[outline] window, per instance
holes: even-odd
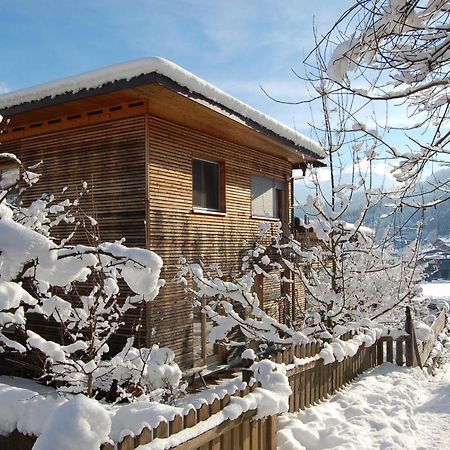
[[[252,215],[256,217],[267,218],[273,218],[282,219],[283,217],[282,210],[283,212],[283,199],[284,183],[272,179],[255,176],[252,176]]]
[[[194,208],[198,208],[215,211],[222,211],[223,207],[222,194],[222,182],[221,165],[220,163],[197,159],[193,159],[192,171],[193,179],[193,204]]]

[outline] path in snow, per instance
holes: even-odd
[[[398,449],[418,450],[433,449],[450,449],[450,362],[447,362],[438,372],[435,377],[428,376],[419,369],[401,368],[391,364],[385,364],[361,376],[359,380],[340,392],[331,400],[299,413],[282,415],[279,420],[278,446],[279,450],[306,450],[339,449],[343,450]]]
[[[418,429],[416,433],[417,439],[417,449],[450,449],[450,363],[448,362],[438,373],[435,378],[430,380],[424,390],[424,395],[419,405],[415,407],[416,417],[416,421],[418,425]]]

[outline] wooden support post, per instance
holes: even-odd
[[[278,421],[276,415],[272,416],[270,416],[266,419],[267,425],[267,450],[276,450],[277,448],[277,438],[276,440],[277,432]]]
[[[289,397],[289,412],[295,412],[295,407],[296,387],[296,382],[297,374],[296,374],[291,377],[288,378],[291,390],[291,393]]]
[[[147,428],[143,428],[143,429],[140,434],[135,437],[134,441],[135,447],[149,443],[152,441],[152,433],[151,429]]]
[[[117,445],[118,450],[134,450],[135,446],[134,445],[134,437],[129,435],[127,436],[125,436],[121,442]]]
[[[327,397],[333,393],[333,375],[335,362],[334,362],[330,364],[328,366],[327,387]]]
[[[323,360],[319,360],[317,365],[318,377],[319,385],[318,396],[318,400],[321,401],[325,398],[325,377],[326,369]]]
[[[306,381],[305,372],[303,371],[299,373],[299,410],[304,410],[306,406],[305,405],[306,384],[305,379]]]
[[[275,361],[278,365],[279,364],[283,363],[283,352],[279,351],[278,350],[275,356]]]
[[[422,364],[421,357],[419,352],[418,345],[413,322],[412,317],[411,311],[409,306],[407,306],[406,310],[405,331],[410,335],[410,339],[405,341],[406,347],[406,365],[410,367],[418,367],[422,368]]]
[[[376,365],[380,365],[383,364],[384,360],[384,341],[385,340],[381,339],[377,342],[377,347],[376,354],[377,356]]]
[[[392,363],[394,362],[393,355],[393,340],[392,336],[389,336],[385,338],[386,340],[386,358],[387,362],[391,362]]]
[[[259,427],[258,422],[260,421],[254,420],[250,422],[250,434],[251,450],[259,450],[260,447],[259,442],[259,435],[258,431]],[[220,449],[223,450],[223,447]]]
[[[247,369],[245,368],[243,369],[242,370],[242,381],[247,383],[247,386],[250,381],[250,380],[253,376],[253,372],[251,369]]]
[[[414,359],[413,339],[413,335],[408,335],[410,336],[405,337],[405,352],[404,356],[405,360],[405,365],[408,367],[412,367],[416,366]]]
[[[377,359],[378,345],[378,341],[374,343],[371,349],[371,368],[373,368],[377,366]]]
[[[364,371],[367,371],[369,368],[370,370],[370,357],[371,347],[364,347]]]
[[[312,369],[313,368],[309,369],[304,372],[305,380],[305,408],[309,407],[311,404],[311,379]]]
[[[222,435],[220,438],[220,446],[221,450],[232,450],[231,444],[232,430],[230,430]],[[230,403],[230,395],[226,394],[220,401],[221,409],[222,409]]]
[[[316,403],[315,393],[316,383],[317,383],[316,376],[316,371],[315,366],[310,369],[310,404],[313,405]]]
[[[100,446],[100,450],[114,450],[115,448],[115,446],[109,443],[105,443]]]
[[[293,408],[293,412],[299,411],[300,410],[300,406],[301,386],[300,381],[301,377],[301,373],[297,373],[294,377],[294,394],[293,392],[294,399]]]
[[[251,450],[251,421],[248,420],[243,422],[241,426],[242,428],[242,441],[241,446],[242,450]],[[211,446],[211,450],[220,450],[220,437],[213,442]],[[243,397],[250,393],[250,388],[247,386],[245,390],[241,393]],[[217,411],[213,408],[214,402],[211,406],[211,412],[216,412],[220,411],[220,402],[218,399],[218,407]],[[218,442],[218,446],[216,447],[213,445],[216,440]]]
[[[169,422],[169,434],[172,435],[182,431],[183,427],[183,420],[181,416],[177,415],[176,415],[173,420]]]
[[[210,416],[210,408],[208,404],[203,404],[200,408],[197,413],[197,419],[198,423],[201,421],[207,420]],[[199,447],[199,450],[209,450],[209,444],[206,444]]]
[[[188,428],[193,426],[196,425],[197,421],[197,417],[196,410],[193,408],[188,411],[188,412],[184,417],[184,421],[183,419],[184,424],[184,428]]]
[[[404,338],[400,337],[401,338],[397,338],[396,343],[396,364],[400,366],[403,366],[403,344]]]

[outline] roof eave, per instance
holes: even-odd
[[[173,91],[193,99],[208,103],[222,110],[229,115],[238,117],[247,126],[279,142],[292,148],[310,158],[309,163],[319,166],[323,165],[320,160],[322,159],[319,155],[287,138],[279,135],[273,131],[227,107],[199,93],[192,91],[186,87],[179,84],[170,78],[156,72],[140,75],[128,80],[123,79],[112,82],[104,83],[101,87],[88,89],[82,89],[75,93],[66,93],[51,97],[49,96],[40,100],[24,103],[1,109],[0,112],[3,116],[8,117],[46,107],[65,103],[71,101],[114,92],[120,90],[134,88],[153,83],[159,84]]]

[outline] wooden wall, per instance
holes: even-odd
[[[151,309],[151,320],[154,331],[153,340],[170,345],[187,365],[192,355],[192,306],[181,286],[172,281],[179,256],[184,256],[190,261],[197,261],[202,254],[208,262],[219,263],[224,272],[232,273],[239,268],[245,247],[243,241],[253,242],[262,219],[252,219],[251,214],[251,175],[258,175],[284,181],[291,175],[291,165],[287,161],[180,126],[154,117],[149,117],[148,128],[149,147],[148,164],[149,194],[149,244],[164,260],[166,285]],[[226,178],[226,214],[222,216],[193,213],[192,208],[192,157],[200,157],[224,162]],[[274,286],[268,286],[272,292]]]
[[[45,192],[57,194],[67,185],[68,189],[60,198],[73,198],[80,190],[82,181],[87,181],[91,192],[82,198],[81,205],[86,212],[96,218],[100,225],[101,239],[105,241],[116,240],[125,237],[127,246],[145,246],[145,182],[145,118],[141,116],[47,134],[2,143],[1,151],[15,153],[22,161],[26,168],[42,160],[42,165],[33,171],[43,174],[38,183],[26,193],[24,200],[27,204]],[[58,229],[61,237],[66,236],[73,227],[69,226]],[[138,319],[140,314],[135,312],[127,318],[130,324]],[[79,242],[87,242],[84,234],[78,234],[75,239]],[[129,333],[129,328],[122,330],[123,335]],[[38,321],[41,328],[46,325]],[[52,335],[53,330],[46,330]]]
[[[225,273],[234,273],[240,266],[243,250],[254,241],[261,219],[251,218],[251,175],[257,175],[285,182],[286,190],[285,195],[289,200],[289,185],[286,181],[291,175],[291,164],[283,159],[151,116],[136,116],[7,141],[2,144],[2,151],[14,153],[20,157],[26,167],[43,160],[43,164],[38,170],[42,175],[41,180],[24,199],[30,201],[43,192],[58,193],[65,186],[69,187],[63,198],[72,196],[79,191],[82,181],[87,181],[92,189],[90,194],[83,199],[83,208],[99,221],[102,240],[115,240],[125,236],[127,246],[147,246],[161,255],[164,261],[163,277],[168,283],[147,311],[146,344],[158,343],[169,346],[176,352],[179,361],[185,365],[192,364],[193,343],[192,305],[181,287],[173,281],[178,258],[183,255],[191,261],[197,261],[202,254],[208,262],[219,263]],[[225,188],[226,212],[223,216],[193,213],[192,208],[192,157],[216,160],[224,163],[226,184]],[[278,318],[283,314],[277,301],[278,283],[265,282],[266,309]],[[124,336],[130,333],[131,325],[139,319],[139,313],[128,316],[128,326],[120,332]],[[77,236],[78,240],[83,241],[83,236]],[[67,229],[60,232],[67,234]]]

